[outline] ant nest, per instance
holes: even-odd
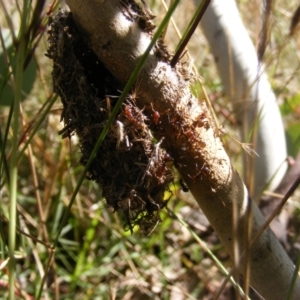
[[[143,113],[136,105],[133,96],[128,96],[102,144],[87,173],[87,178],[96,181],[101,187],[108,206],[112,207],[116,211],[122,211],[126,219],[125,229],[132,230],[135,225],[139,226],[141,231],[149,234],[160,221],[159,211],[165,206],[164,194],[173,178],[172,172],[168,165],[171,160],[169,155],[160,146],[163,139],[155,143],[147,123],[147,119]],[[53,69],[52,74],[54,91],[60,96],[63,106],[61,117],[65,125],[60,132],[63,138],[70,137],[75,134],[79,136],[81,155],[80,164],[85,165],[111,113],[111,109],[117,102],[119,91],[123,88],[120,84],[108,71],[89,48],[76,26],[70,12],[59,11],[57,15],[50,20],[48,35],[49,48],[46,55],[53,60]]]

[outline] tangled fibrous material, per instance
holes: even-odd
[[[128,96],[102,144],[87,173],[87,178],[96,181],[101,186],[106,203],[116,211],[120,210],[124,213],[126,220],[125,229],[132,230],[136,224],[146,234],[150,233],[160,220],[159,212],[165,205],[164,194],[173,178],[169,164],[172,160],[165,150],[160,147],[163,140],[155,141],[148,126],[147,119],[142,110],[137,107],[135,101],[136,94],[132,93]],[[84,38],[76,26],[70,12],[59,11],[55,17],[50,20],[48,35],[49,48],[46,55],[53,60],[53,69],[52,74],[54,91],[60,96],[63,106],[61,118],[66,126],[60,132],[63,138],[70,137],[75,134],[79,137],[81,155],[80,164],[85,165],[108,119],[122,89],[121,85],[108,71],[89,48]]]

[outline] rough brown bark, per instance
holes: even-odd
[[[160,114],[159,125],[155,133],[158,139],[164,137],[163,147],[173,156],[175,165],[186,182],[193,195],[213,226],[229,253],[233,256],[233,242],[232,229],[233,203],[237,205],[238,213],[237,226],[237,238],[241,252],[245,250],[245,238],[247,230],[245,216],[249,198],[247,191],[237,172],[232,165],[224,149],[217,130],[214,126],[205,104],[199,102],[190,92],[189,86],[190,82],[186,77],[186,69],[179,65],[174,69],[154,50],[150,55],[139,75],[136,87],[137,96],[135,100],[140,108],[145,108],[144,113],[158,125],[153,116],[153,109]],[[89,45],[111,73],[121,82],[125,84],[139,59],[144,52],[149,43],[151,38],[148,33],[140,29],[138,24],[126,18],[118,0],[96,0],[92,1],[68,0],[68,4],[78,25],[86,36]],[[294,266],[271,231],[267,229],[251,250],[250,260],[251,284],[265,299],[282,299],[286,297],[294,269]],[[256,205],[252,202],[252,230],[251,235],[253,238],[265,221]],[[298,279],[293,300],[300,298],[300,282]]]

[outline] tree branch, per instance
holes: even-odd
[[[258,60],[257,53],[239,14],[235,0],[224,1],[220,0],[212,0],[201,22],[202,30],[210,45],[228,100],[232,103],[237,120],[241,126],[240,130],[242,141],[250,142],[258,156],[244,157],[244,179],[250,191],[252,197],[257,203],[261,198],[262,192],[267,188],[271,191],[275,189],[284,176],[287,169],[287,155],[285,135],[281,115],[273,92],[264,70],[262,63]],[[194,0],[197,5],[201,0]],[[249,140],[249,132],[251,135]]]
[[[238,211],[237,238],[241,253],[245,250],[247,244],[245,240],[247,229],[246,213],[249,197],[246,189],[238,174],[231,164],[212,121],[205,104],[199,102],[190,92],[186,68],[179,63],[174,69],[169,65],[168,60],[163,57],[157,48],[150,55],[140,73],[136,87],[138,96],[135,100],[140,108],[144,108],[144,112],[152,122],[157,139],[164,137],[163,145],[174,159],[175,165],[186,182],[196,200],[210,221],[229,253],[233,256],[232,218],[234,202]],[[125,84],[138,60],[145,51],[151,40],[151,35],[128,17],[121,6],[119,0],[90,0],[87,6],[86,1],[70,0],[67,2],[79,27],[87,38],[88,44],[107,68],[121,83]],[[271,231],[267,230],[253,247],[250,256],[251,284],[265,299],[283,299],[286,295],[294,270],[294,266]],[[255,235],[264,222],[263,218],[256,205],[252,202],[252,226],[251,237]],[[300,295],[300,282],[298,279],[293,299],[298,299]],[[160,114],[159,124],[153,116],[153,109]]]

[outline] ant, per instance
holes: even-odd
[[[193,181],[197,179],[199,176],[204,175],[208,175],[212,172],[211,171],[208,166],[204,163],[199,172],[195,175],[194,176],[187,174],[189,178],[191,178]]]
[[[151,114],[152,119],[154,124],[157,125],[162,122],[160,121],[161,115],[163,115],[169,112],[171,110],[169,109],[168,109],[163,113],[160,114],[158,111],[154,110],[153,105],[153,103],[151,103],[151,109],[153,113],[154,114]]]
[[[144,124],[143,123],[141,119],[143,119],[143,117],[142,115],[138,115],[138,111],[133,111],[134,107],[133,106],[125,105],[125,107],[124,112],[127,118],[137,130],[142,129]]]
[[[152,116],[154,124],[157,125],[159,122],[160,116],[159,112],[154,110],[153,105],[153,103],[151,103],[151,107],[153,112]]]
[[[205,129],[209,129],[209,121],[207,115],[207,113],[206,112],[202,112],[199,116],[197,120],[195,121],[195,125],[197,125],[199,127],[204,127]]]
[[[130,107],[126,105],[124,111],[124,112],[128,119],[131,123],[135,123],[136,122],[135,118],[132,113],[132,111]]]
[[[185,132],[183,133],[188,136],[193,142],[196,142],[197,140],[197,138],[194,132],[190,129],[189,129]]]

